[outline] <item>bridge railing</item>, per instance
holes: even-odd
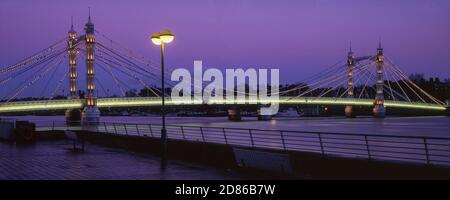
[[[263,148],[291,151],[308,152],[316,153],[325,155],[340,156],[376,160],[382,160],[399,161],[450,166],[450,138],[405,136],[397,135],[354,134],[344,133],[315,132],[301,131],[273,130],[238,128],[178,125],[166,125],[167,131],[169,139],[222,144],[236,146]],[[161,125],[155,124],[144,124],[124,123],[102,122],[96,125],[67,125],[66,122],[44,121],[36,124],[38,131],[53,130],[71,130],[75,131],[80,130],[91,131],[108,134],[114,134],[141,137],[149,137],[160,138]]]

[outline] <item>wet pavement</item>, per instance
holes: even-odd
[[[136,153],[114,148],[110,148],[87,143],[85,152],[75,152],[71,150],[72,145],[71,141],[59,140],[56,141],[39,141],[35,144],[29,145],[18,145],[0,141],[0,180],[19,180],[80,179],[84,180],[99,179],[163,179],[190,180],[205,179],[210,180],[239,179],[239,176],[229,171],[175,161],[169,161],[167,171],[161,172],[159,166],[159,157]]]

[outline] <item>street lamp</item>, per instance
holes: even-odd
[[[174,36],[171,32],[170,30],[164,30],[160,32],[153,33],[151,37],[151,41],[156,45],[160,45],[161,47],[161,83],[162,93],[161,97],[162,99],[162,105],[161,109],[162,115],[162,119],[161,140],[161,161],[160,166],[162,170],[165,170],[167,161],[167,133],[165,125],[165,100],[164,93],[165,95],[164,73],[164,44],[172,42],[174,40]]]

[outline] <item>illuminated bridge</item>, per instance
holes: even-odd
[[[72,23],[68,36],[56,42],[50,46],[12,65],[0,68],[0,113],[8,113],[34,111],[66,110],[66,116],[76,118],[78,114],[80,119],[92,122],[98,121],[100,116],[99,108],[161,106],[161,96],[166,96],[167,106],[190,105],[201,105],[205,103],[200,100],[189,102],[173,102],[169,97],[170,90],[162,91],[158,86],[161,81],[160,66],[120,44],[104,34],[95,29],[90,16],[85,26],[85,33],[78,36]],[[340,105],[345,107],[345,114],[349,117],[354,116],[354,106],[365,106],[373,108],[374,117],[384,117],[386,109],[393,108],[432,110],[443,111],[448,110],[448,106],[422,89],[385,56],[380,43],[374,55],[362,56],[355,56],[351,48],[347,54],[346,58],[317,74],[309,78],[287,86],[271,83],[270,87],[279,87],[277,94],[281,97],[276,100],[237,100],[233,97],[224,97],[225,101],[220,104],[238,107],[248,104],[257,104],[261,109],[270,104],[291,105]],[[170,80],[163,80],[172,89],[175,83]],[[79,81],[79,74],[85,74],[85,81]],[[84,57],[84,63],[78,63],[79,57]],[[140,92],[134,88],[143,88]],[[245,90],[245,95],[249,95],[249,91]],[[171,77],[168,70],[166,77]],[[235,93],[240,90],[230,92]]]
[[[0,108],[0,113],[9,112],[40,111],[52,110],[79,109],[83,108],[84,104],[82,100],[78,99],[66,99],[64,100],[52,100],[30,101],[21,101],[4,103]],[[310,97],[297,97],[293,98],[289,97],[282,97],[275,103],[291,105],[342,105],[365,106],[373,106],[373,99],[358,99],[336,98],[330,98],[324,97],[320,98]],[[99,98],[96,105],[100,108],[129,107],[154,106],[161,106],[161,97],[125,97],[123,98]],[[419,103],[409,102],[403,102],[386,100],[384,104],[386,108],[406,108],[415,109],[438,110],[446,110],[447,107],[436,104]],[[166,98],[166,105],[175,106],[180,105],[185,106],[186,104],[173,103],[170,98]],[[227,102],[232,105],[243,105],[248,104],[248,102]],[[268,101],[263,101],[260,103],[273,103]],[[200,105],[198,104],[190,104],[193,105]]]

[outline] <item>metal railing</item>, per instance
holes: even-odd
[[[237,128],[215,127],[180,125],[167,125],[167,132],[170,139],[182,140],[223,144],[237,146],[252,147],[316,153],[328,155],[360,158],[365,159],[399,161],[450,166],[450,138],[389,135],[359,134],[321,132],[275,130],[270,130]],[[35,123],[38,131],[59,130],[70,130],[74,131],[79,130],[91,131],[108,134],[116,134],[143,137],[152,137],[159,138],[162,125],[102,122],[96,125],[79,126],[75,125],[67,126],[66,122],[54,121],[43,121]]]

